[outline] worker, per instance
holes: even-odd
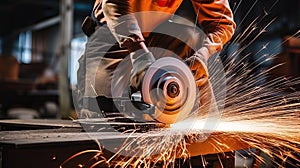
[[[83,97],[100,96],[110,98],[114,96],[111,92],[112,91],[113,77],[117,67],[122,63],[123,66],[128,65],[124,70],[123,74],[129,74],[129,78],[123,78],[129,80],[129,92],[133,93],[141,89],[141,82],[146,70],[160,55],[169,56],[174,53],[185,61],[192,71],[197,85],[200,88],[207,84],[209,75],[207,68],[207,62],[211,55],[222,50],[223,45],[231,39],[236,27],[231,9],[227,0],[96,0],[92,12],[91,16],[86,18],[82,25],[82,29],[88,37],[85,51],[79,60],[80,66],[78,72],[78,93],[79,99],[78,106],[79,110],[86,108],[87,104]],[[200,27],[205,34],[205,39],[199,32],[195,32],[195,27]],[[128,64],[123,64],[123,60],[128,60]],[[166,28],[168,32],[164,34],[158,32],[166,32]],[[159,53],[157,48],[163,49]],[[157,50],[150,50],[154,47]],[[174,36],[169,34],[177,34]]]

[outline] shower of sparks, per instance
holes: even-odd
[[[227,55],[227,59],[223,61],[226,72],[226,80],[227,92],[224,109],[221,117],[215,127],[210,130],[205,130],[206,115],[191,115],[191,117],[183,121],[174,124],[167,128],[157,128],[144,133],[136,133],[133,129],[124,143],[117,153],[106,159],[103,155],[102,150],[94,150],[84,151],[73,156],[63,163],[61,168],[69,161],[85,153],[94,153],[94,157],[89,162],[89,167],[150,167],[179,167],[180,162],[184,162],[190,158],[188,146],[194,143],[201,143],[207,141],[214,147],[214,151],[221,153],[228,151],[236,151],[237,153],[244,150],[255,158],[257,164],[262,164],[267,162],[263,156],[262,153],[268,156],[272,161],[273,166],[278,167],[282,166],[287,163],[295,167],[299,167],[300,159],[298,155],[300,152],[300,91],[293,90],[293,86],[300,85],[300,79],[296,78],[289,78],[281,77],[266,81],[269,72],[275,68],[280,68],[280,65],[263,70],[259,73],[253,73],[255,68],[276,58],[275,55],[265,55],[255,62],[251,63],[245,63],[245,59],[250,55],[250,53],[242,58],[237,58],[243,51],[259,38],[276,19],[263,26],[259,25],[264,17],[268,15],[271,11],[265,11],[263,18],[255,18],[245,31],[237,35],[236,38],[231,40],[231,44],[239,43],[245,39],[254,36],[247,45],[234,51],[231,55]],[[232,149],[230,143],[225,143],[221,137],[231,138],[233,143],[238,142],[247,148],[239,149]],[[267,43],[253,55],[270,48]],[[123,152],[130,153],[131,157],[121,156]],[[249,14],[258,1],[256,1],[251,7],[247,14]],[[300,30],[293,35],[293,37],[299,37]],[[259,27],[262,27],[258,34],[254,34]],[[203,167],[207,166],[203,157]],[[182,158],[179,162],[177,158]],[[208,135],[207,131],[212,133]],[[240,6],[240,2],[236,7]]]

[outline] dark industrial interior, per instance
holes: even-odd
[[[0,7],[0,120],[1,137],[0,144],[1,156],[0,167],[57,167],[72,154],[83,150],[97,148],[97,144],[89,141],[87,136],[78,136],[74,133],[74,138],[70,135],[62,137],[57,133],[61,130],[67,133],[81,131],[81,126],[71,121],[78,119],[75,96],[76,92],[78,60],[84,50],[87,38],[81,29],[82,20],[91,13],[94,1],[90,0],[44,0],[40,1],[34,0],[0,0]],[[268,76],[263,76],[263,80],[257,79],[257,85],[267,82],[279,77],[292,78],[300,77],[300,0],[285,0],[266,0],[262,1],[254,0],[229,0],[237,26],[236,32],[231,41],[227,43],[220,55],[225,63],[237,49],[244,49],[233,57],[253,68],[248,75],[261,73],[264,69],[283,64],[268,72]],[[285,90],[290,93],[300,90],[300,86],[296,84]],[[239,163],[236,156],[235,167],[246,167],[244,163]],[[32,139],[30,143],[25,140],[31,134],[39,138]],[[78,158],[78,163],[72,163],[70,167],[80,167],[79,163],[83,158]],[[260,60],[275,56],[275,58],[264,62]],[[240,38],[244,32],[248,35]],[[85,155],[91,157],[92,153]],[[267,46],[262,50],[262,46]]]

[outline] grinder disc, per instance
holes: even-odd
[[[155,61],[149,68],[146,72],[143,80],[142,87],[142,97],[144,102],[155,106],[155,112],[154,116],[156,120],[163,123],[170,124],[186,119],[186,118],[193,109],[195,104],[196,98],[196,84],[192,73],[189,67],[185,63],[178,59],[173,57],[164,57]]]

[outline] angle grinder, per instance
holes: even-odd
[[[143,102],[153,106],[154,107],[154,111],[152,115],[154,119],[161,123],[170,124],[186,119],[193,109],[195,105],[197,88],[193,75],[189,67],[181,60],[177,58],[173,57],[162,57],[164,58],[157,59],[148,69],[145,73],[142,84],[141,95],[141,99]]]

